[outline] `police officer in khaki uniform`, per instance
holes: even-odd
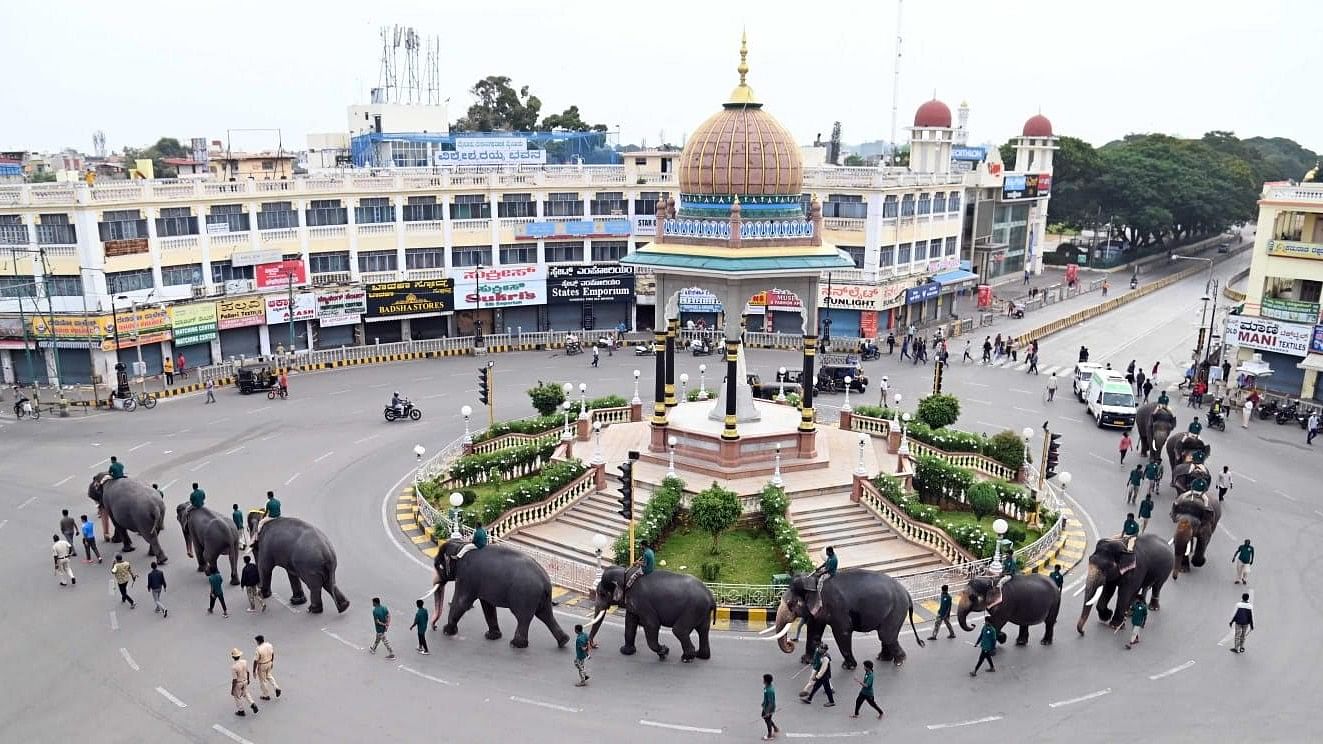
[[[231,694],[236,706],[235,716],[247,716],[243,706],[246,701],[255,715],[259,710],[248,690],[251,679],[248,667],[242,657],[242,653],[237,647],[230,652],[233,662],[231,669]]]
[[[265,639],[263,635],[257,635],[254,640],[257,644],[253,665],[253,673],[260,685],[261,699],[265,701],[270,701],[273,688],[275,697],[280,697],[282,692],[278,682],[274,679],[273,672],[275,653],[273,645]]]

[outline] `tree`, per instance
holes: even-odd
[[[478,100],[469,107],[466,115],[452,125],[453,131],[530,131],[535,129],[542,103],[539,98],[529,93],[529,86],[524,86],[517,91],[511,85],[511,78],[507,76],[488,76],[478,81],[469,92]]]
[[[1090,144],[1074,137],[1062,136],[1058,142],[1058,149],[1054,155],[1051,192],[1051,199],[1049,203],[1049,220],[1079,228],[1090,221],[1097,219],[1100,213],[1097,183],[1102,173],[1102,161],[1097,152]]]
[[[1300,145],[1294,141],[1286,138],[1274,138],[1252,137],[1243,141],[1244,147],[1260,157],[1260,170],[1257,175],[1264,181],[1272,181],[1293,179],[1298,181],[1309,170],[1319,163],[1319,154]]]
[[[968,488],[965,493],[966,498],[974,514],[980,519],[996,514],[999,507],[999,499],[996,487],[987,481],[979,481]]]
[[[858,155],[852,154],[845,157],[844,161],[844,165],[848,167],[863,167],[866,163],[865,159]]]
[[[565,394],[561,384],[554,382],[545,382],[539,381],[537,385],[527,391],[533,406],[541,415],[546,416],[557,412],[565,400]]]
[[[953,395],[939,394],[928,396],[919,401],[916,411],[916,419],[927,426],[936,429],[951,425],[958,419],[960,408],[958,399]]]
[[[186,158],[191,157],[191,151],[180,143],[176,138],[164,137],[157,140],[155,144],[141,149],[129,147],[124,148],[124,154],[131,168],[134,160],[145,159],[152,159],[155,178],[171,178],[177,176],[177,168],[164,163],[164,158]]]
[[[738,494],[720,486],[714,481],[711,487],[699,493],[693,498],[690,508],[690,519],[699,529],[712,535],[712,553],[718,553],[720,536],[737,522],[742,513],[742,508]]]
[[[540,130],[566,130],[580,132],[586,132],[590,131],[603,132],[608,131],[607,126],[603,124],[590,125],[583,121],[577,105],[572,105],[560,114],[552,114],[544,117],[538,128]]]
[[[839,165],[840,156],[842,144],[842,129],[840,120],[833,123],[827,156],[827,161],[833,165]]]

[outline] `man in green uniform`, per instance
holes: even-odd
[[[223,579],[217,566],[212,565],[207,576],[210,587],[209,606],[208,613],[213,614],[216,603],[219,602],[222,608],[223,616],[228,618],[228,611],[223,594]]]
[[[590,676],[586,672],[586,662],[589,657],[589,638],[582,624],[576,624],[574,628],[576,634],[575,641],[575,654],[574,665],[577,671],[579,678],[575,685],[579,687],[587,686]]]
[[[238,504],[234,504],[232,507],[232,519],[237,529],[242,533],[245,529],[244,522],[244,518]]]
[[[205,492],[200,488],[198,483],[194,482],[192,485],[192,491],[190,494],[189,499],[191,507],[195,509],[201,509],[204,505],[206,496]]]
[[[1153,458],[1145,467],[1145,477],[1148,481],[1148,493],[1151,495],[1156,495],[1160,487],[1160,481],[1163,475],[1163,467],[1160,458]]]
[[[764,687],[761,708],[761,716],[765,723],[767,731],[762,740],[771,740],[780,730],[774,722],[773,718],[776,708],[775,690],[773,686],[773,674],[764,674],[762,678]]]
[[[816,568],[810,578],[817,580],[811,590],[813,595],[812,614],[817,617],[821,611],[821,590],[826,581],[834,577],[838,568],[838,560],[833,547],[829,545],[825,550],[826,558],[822,564]]]
[[[1122,536],[1129,537],[1138,536],[1140,529],[1139,524],[1135,519],[1135,513],[1127,513],[1123,526]]]
[[[1233,556],[1233,562],[1236,566],[1236,579],[1234,583],[1243,585],[1248,583],[1248,576],[1253,563],[1255,550],[1249,539],[1245,539],[1242,545],[1238,546]]]
[[[1063,588],[1064,582],[1064,575],[1059,564],[1054,566],[1053,570],[1049,575],[1049,577],[1057,587],[1059,590]]]
[[[988,664],[990,672],[996,672],[992,657],[995,652],[997,643],[997,631],[989,617],[986,617],[977,642],[980,652],[975,668],[968,674],[974,678],[985,660]]]
[[[1160,394],[1157,401],[1159,406],[1165,407],[1169,405],[1170,399],[1166,391],[1164,389]]]
[[[384,645],[387,651],[386,659],[390,660],[396,658],[392,648],[386,636],[390,623],[390,614],[388,608],[382,604],[379,597],[374,597],[371,601],[375,636],[374,641],[369,648],[370,653],[375,654],[378,645]]]
[[[108,470],[109,474],[112,479],[120,479],[125,478],[124,465],[118,461],[117,457],[111,455]]]
[[[1140,633],[1146,622],[1148,610],[1142,598],[1137,597],[1130,609],[1130,619],[1133,630],[1132,638],[1125,644],[1125,648],[1129,649],[1135,644],[1140,643]]]
[[[268,498],[264,508],[263,517],[259,522],[255,531],[252,537],[252,543],[254,546],[257,544],[261,531],[268,522],[281,517],[281,502],[275,496],[273,491],[267,491]]]
[[[1200,434],[1203,427],[1198,416],[1196,415],[1188,426],[1188,431],[1196,436]]]
[[[1138,514],[1140,521],[1140,533],[1145,532],[1151,518],[1154,505],[1151,496],[1146,495],[1144,499],[1140,502]]]
[[[939,630],[944,623],[949,634],[948,638],[956,638],[949,619],[952,606],[952,598],[949,592],[947,585],[942,585],[939,600],[939,606],[931,635],[929,636],[929,640],[937,639]]]
[[[1136,463],[1128,478],[1127,503],[1135,503],[1137,499],[1139,490],[1144,478],[1144,472],[1143,465]]]
[[[472,543],[476,549],[482,549],[487,545],[489,540],[487,532],[484,526],[479,522],[474,531],[472,538]]]
[[[642,543],[642,553],[627,572],[625,586],[627,592],[641,576],[645,576],[653,572],[656,566],[656,562],[655,553],[650,545],[646,543]]]

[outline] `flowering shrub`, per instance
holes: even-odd
[[[511,509],[546,500],[586,472],[588,467],[579,460],[552,462],[543,467],[539,474],[522,478],[505,485],[499,486],[495,494],[485,495],[463,508],[466,523],[473,524],[476,520],[486,524],[494,521]]]
[[[935,521],[940,512],[937,507],[922,503],[914,494],[904,492],[900,479],[885,475],[878,475],[872,482],[886,499],[900,508],[911,518],[917,521],[930,524]]]
[[[966,492],[966,497],[975,516],[981,519],[997,513],[1000,504],[997,489],[987,482],[979,482],[972,485]]]
[[[981,526],[972,524],[957,524],[944,521],[939,519],[935,524],[949,534],[956,542],[979,558],[993,557],[994,551],[995,536]]]
[[[973,485],[975,479],[971,472],[933,456],[921,456],[914,458],[915,464],[914,487],[921,500],[926,503],[935,504],[945,497],[955,497],[959,494],[963,493]]]
[[[866,417],[891,420],[895,418],[895,412],[888,407],[865,404],[853,406],[853,411],[854,415]]]
[[[448,476],[456,485],[467,485],[497,480],[505,480],[522,475],[524,470],[538,467],[549,458],[557,443],[553,440],[545,443],[531,443],[503,449],[494,452],[468,455],[457,459],[449,469]]]
[[[654,492],[643,510],[642,516],[636,520],[635,537],[635,552],[642,543],[655,544],[659,539],[671,526],[678,514],[685,486],[684,482],[677,477],[666,477]],[[620,535],[614,542],[613,549],[615,563],[622,566],[629,565],[630,546],[627,532]]]
[[[989,479],[983,483],[996,491],[998,503],[1005,505],[1012,505],[1026,512],[1032,511],[1035,506],[1035,499],[1024,487],[999,479]]]
[[[533,435],[552,432],[563,428],[565,419],[562,411],[541,416],[500,422],[472,436],[474,443],[486,441],[510,433],[519,433]],[[587,400],[587,410],[603,408],[615,408],[628,406],[628,402],[623,396],[610,395]],[[571,412],[571,419],[577,417],[579,403],[575,400]]]
[[[811,572],[815,566],[797,530],[790,522],[786,516],[789,500],[783,488],[768,483],[763,489],[760,495],[760,505],[764,518],[765,528],[774,541],[784,560],[787,569],[793,574]]]

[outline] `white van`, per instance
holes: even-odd
[[[1102,369],[1093,371],[1086,392],[1086,408],[1095,419],[1099,427],[1114,426],[1127,429],[1134,426],[1136,415],[1136,401],[1132,386],[1118,371]]]
[[[1082,403],[1086,402],[1085,394],[1094,371],[1103,370],[1103,365],[1086,362],[1081,362],[1076,365],[1073,372],[1072,385],[1072,391],[1077,399]]]

